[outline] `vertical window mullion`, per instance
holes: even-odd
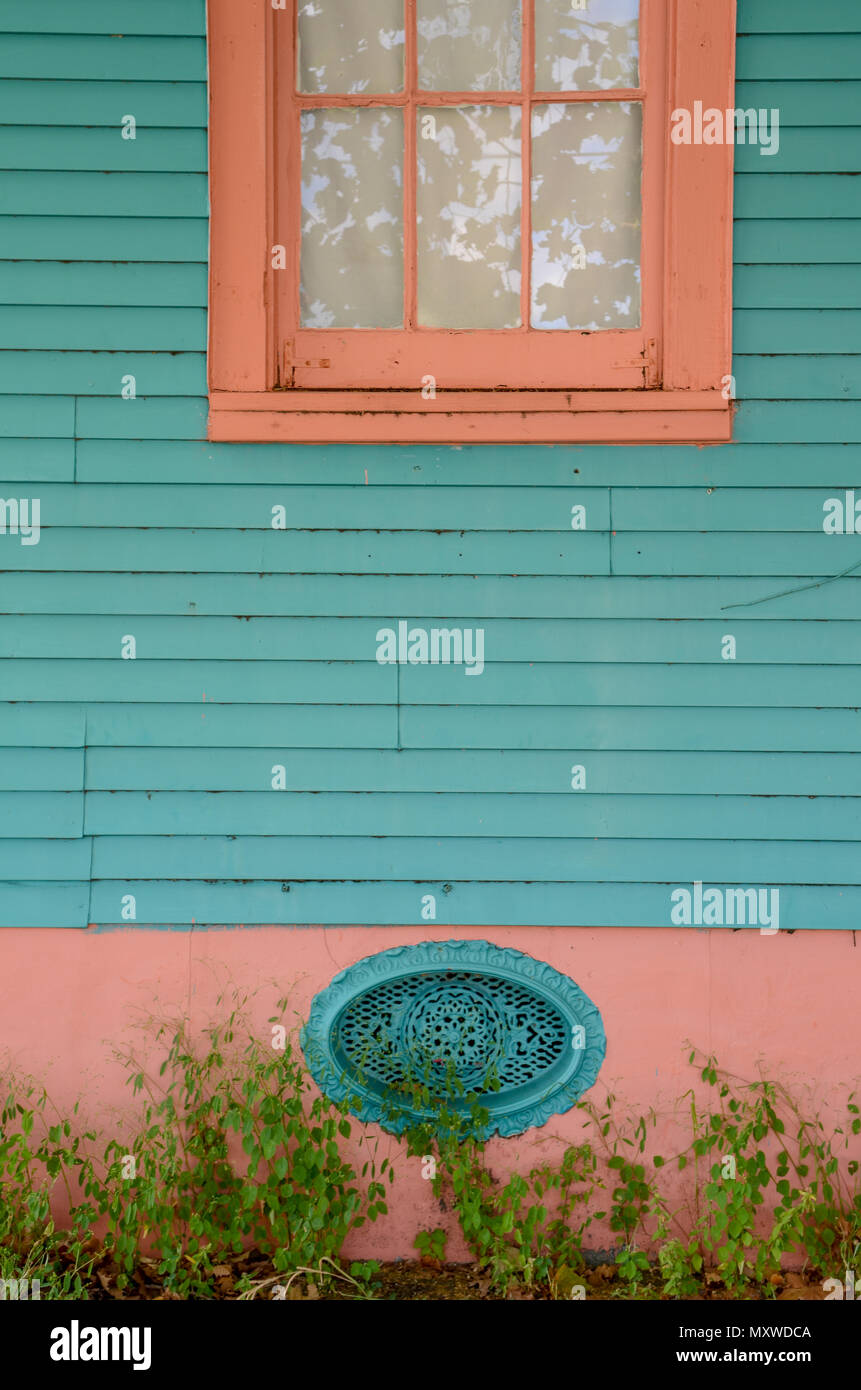
[[[521,246],[522,266],[521,289],[521,330],[527,332],[530,326],[531,286],[531,125],[532,103],[535,86],[535,0],[523,0],[522,83],[521,146],[522,168],[521,209]]]
[[[290,23],[288,75],[289,91],[286,116],[287,122],[287,158],[283,175],[287,196],[286,206],[279,200],[279,212],[283,211],[286,223],[285,248],[289,273],[290,292],[284,326],[285,335],[292,339],[300,325],[300,309],[302,212],[301,186],[302,170],[301,147],[301,108],[298,99],[298,5],[293,7]],[[292,345],[288,345],[288,360],[284,363],[279,362],[279,375],[282,369],[288,381],[292,381]],[[279,84],[283,77],[277,58],[275,70]],[[274,242],[280,242],[280,235],[275,235]],[[281,107],[276,106],[279,116]]]
[[[417,169],[416,130],[417,120],[417,25],[416,0],[405,0],[405,88],[406,102],[404,110],[404,270],[405,278],[404,323],[406,329],[415,329],[417,322],[417,196],[416,191]]]

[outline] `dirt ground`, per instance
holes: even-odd
[[[515,1286],[504,1296],[492,1289],[490,1277],[473,1264],[444,1264],[430,1259],[385,1263],[373,1281],[373,1297],[382,1301],[542,1301],[553,1298],[550,1288]],[[229,1301],[239,1299],[245,1275],[255,1287],[255,1297],[260,1299],[317,1300],[339,1301],[363,1296],[346,1276],[275,1275],[269,1258],[252,1249],[215,1267],[211,1298]],[[109,1253],[93,1242],[89,1253],[95,1258],[86,1283],[91,1300],[154,1301],[176,1300],[179,1296],[165,1289],[158,1271],[158,1260],[141,1259],[130,1285],[121,1290],[117,1286],[117,1269]],[[752,1287],[746,1296],[748,1300],[819,1301],[825,1297],[820,1278],[792,1272],[772,1275],[769,1288]],[[614,1265],[605,1264],[577,1273],[566,1272],[556,1297],[571,1297],[571,1283],[583,1284],[586,1300],[624,1299],[628,1296]],[[693,1301],[722,1301],[735,1298],[714,1274],[707,1272]],[[656,1271],[642,1284],[638,1297],[650,1300],[667,1299]]]

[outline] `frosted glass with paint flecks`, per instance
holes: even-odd
[[[632,329],[641,326],[641,201],[642,107],[638,102],[539,103],[533,110],[531,326],[541,329]]]
[[[538,91],[578,91],[637,88],[639,80],[639,0],[587,0],[582,8],[566,0],[535,0],[535,84]]]
[[[522,21],[520,0],[417,0],[417,51],[419,88],[428,91],[513,91],[521,88],[521,33]]]
[[[300,0],[298,16],[297,86],[301,93],[372,94],[395,93],[403,90],[405,37],[403,0]]]
[[[521,254],[521,110],[514,106],[465,106],[461,107],[419,109],[417,116],[418,181],[417,186],[418,320],[420,325],[457,329],[500,329],[520,326]]]
[[[366,107],[308,110],[301,114],[302,164],[302,223],[300,261],[300,323],[306,328],[400,328],[403,323],[403,115],[401,109]]]

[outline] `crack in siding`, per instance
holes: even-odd
[[[757,605],[782,597],[822,587],[849,575],[861,569],[861,560],[837,574],[812,583],[781,591],[768,595],[756,600],[749,601],[727,605],[723,605],[721,611]]]

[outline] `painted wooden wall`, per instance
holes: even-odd
[[[780,154],[737,149],[735,256],[736,443],[721,448],[336,448],[206,444],[205,352],[207,271],[206,72],[203,0],[0,1],[0,110],[4,170],[0,199],[0,496],[41,500],[40,541],[0,534],[0,922],[10,927],[120,924],[130,894],[139,924],[420,923],[423,895],[437,897],[437,923],[670,925],[670,889],[693,883],[780,886],[783,928],[857,928],[861,916],[861,539],[823,532],[823,502],[861,484],[861,182],[859,178],[861,13],[855,0],[739,0],[738,105],[780,109]],[[403,617],[418,624],[485,628],[487,669],[473,680],[460,668],[378,666],[375,633]],[[572,503],[587,504],[588,531],[570,530]],[[271,506],[282,503],[294,529],[272,531]],[[587,790],[570,789],[572,765],[586,766]],[[270,790],[276,764],[287,765],[287,791]],[[120,138],[123,116],[135,116],[137,139]],[[720,655],[726,634],[738,643],[734,662]],[[136,638],[137,660],[120,657],[126,637]],[[126,376],[135,377],[137,400],[121,398]]]

